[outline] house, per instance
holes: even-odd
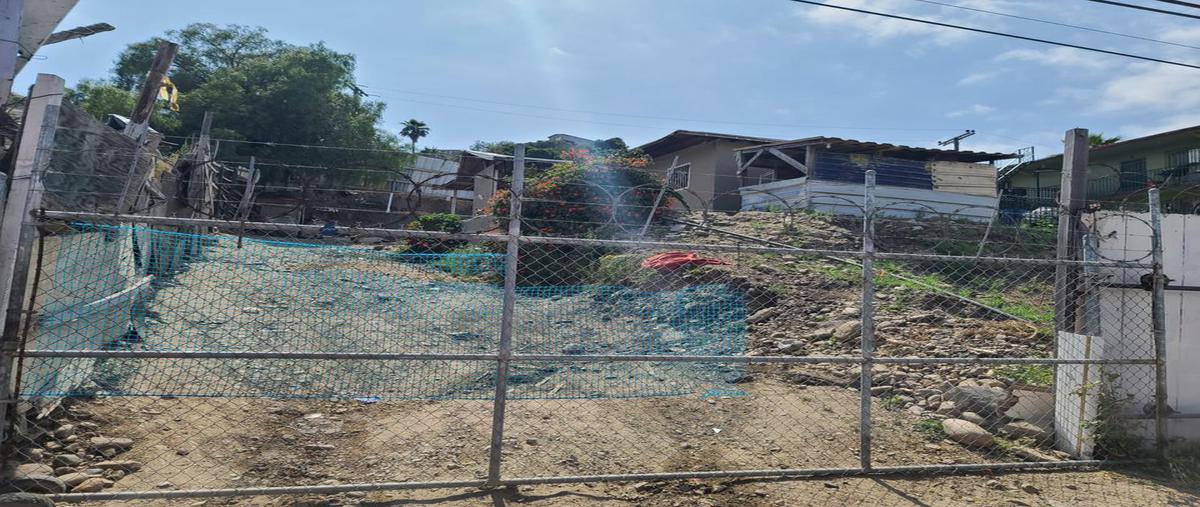
[[[694,210],[707,209],[722,211],[736,211],[741,209],[741,196],[738,190],[742,183],[737,173],[735,149],[779,141],[777,139],[707,132],[677,130],[665,136],[637,147],[653,159],[651,169],[666,180],[672,188],[677,189],[687,205]]]
[[[464,150],[461,155],[453,178],[448,178],[437,186],[463,198],[469,196],[471,203],[470,212],[471,216],[477,216],[486,206],[488,201],[497,190],[507,187],[506,179],[511,177],[514,157],[510,155],[470,150]],[[530,157],[525,157],[526,167],[546,167],[562,161],[558,160]]]
[[[1150,185],[1165,187],[1200,184],[1200,125],[1180,129],[1093,147],[1088,152],[1088,198],[1093,199],[1117,201],[1130,195],[1139,194]],[[1028,210],[1044,206],[1054,206],[1059,193],[1063,158],[1061,154],[1006,168],[1000,173],[999,183],[1006,196],[1003,208]]]
[[[741,210],[802,209],[843,214],[862,212],[865,171],[875,170],[877,205],[895,215],[944,214],[990,219],[995,212],[997,198],[996,169],[990,162],[1013,158],[1015,154],[948,150],[914,147],[830,137],[811,137],[801,139],[741,147],[734,150],[736,173],[740,180]]]

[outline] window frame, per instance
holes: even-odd
[[[666,175],[666,184],[668,189],[677,190],[688,189],[690,186],[690,175],[691,163],[685,163],[669,168],[668,169]],[[684,178],[684,184],[681,186],[675,186],[676,179],[682,171]]]

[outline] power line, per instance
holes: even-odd
[[[1116,6],[1146,11],[1196,19],[1200,19],[1200,15],[1196,15],[1174,11],[1120,2],[1109,0],[1088,0],[1088,1]]]
[[[1200,69],[1200,65],[1184,63],[1133,54],[1096,48],[1001,32],[910,17],[829,4],[808,0],[790,0],[793,2],[848,11],[853,12],[949,28],[1004,37],[1009,38],[1083,50],[1147,61],[1196,69]],[[1107,1],[1105,0],[1090,0],[1094,1]]]
[[[1200,8],[1200,4],[1178,0],[1156,0],[1161,2],[1166,3],[1184,6],[1195,8]]]
[[[431,93],[384,87],[361,85],[366,88],[393,91],[398,93],[507,106],[563,112],[667,121],[771,127],[846,130],[879,130],[943,132],[961,130],[956,128],[880,127],[866,127],[790,124],[736,121],[645,115],[625,113],[562,108],[547,106],[524,104]],[[495,112],[503,114],[524,114],[520,113],[473,108],[466,106],[428,102],[370,94],[379,97],[418,103],[451,107],[460,107],[489,112]],[[587,121],[564,118],[548,117],[568,121]],[[639,125],[640,128],[654,128]],[[541,116],[534,117],[545,118]]]
[[[1083,26],[1006,13],[983,9],[929,0],[912,0],[919,2],[958,9],[983,13],[1034,22],[1070,28],[1110,35],[1187,48],[1191,49],[1200,50],[1200,46],[1195,46],[1146,37]]]

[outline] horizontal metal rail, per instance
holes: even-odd
[[[1098,460],[1081,460],[1077,461],[1031,462],[1013,462],[977,464],[890,466],[873,467],[869,472],[859,468],[814,468],[642,473],[539,477],[501,479],[497,486],[570,484],[592,482],[621,482],[663,480],[716,479],[796,479],[838,477],[873,477],[918,474],[934,475],[943,474],[1068,470],[1091,470],[1149,463],[1150,460],[1103,461]],[[67,493],[47,495],[52,501],[97,501],[279,495],[314,494],[335,494],[360,491],[394,491],[424,489],[448,489],[485,488],[485,480],[471,481],[405,482],[366,483],[331,485],[180,490],[133,491],[89,493]]]
[[[355,352],[264,352],[242,351],[62,350],[39,349],[24,351],[25,358],[118,358],[141,359],[289,359],[334,360],[435,361],[442,360],[483,361],[498,361],[498,353],[383,353]],[[775,363],[798,364],[859,364],[863,362],[862,357],[850,356],[735,356],[689,355],[557,354],[512,354],[511,361],[546,362],[678,362],[768,364]],[[1053,365],[1102,364],[1155,364],[1155,360],[1139,358],[1123,359],[1018,358],[1014,357],[882,357],[874,357],[873,362],[888,364],[1030,364]]]
[[[319,234],[324,227],[319,225],[285,224],[266,222],[246,222],[208,219],[107,214],[97,213],[57,211],[46,211],[38,214],[38,218],[66,221],[90,222],[104,224],[141,224],[165,226],[185,226],[214,227],[229,230],[252,229],[291,232],[304,232]],[[507,242],[507,235],[497,234],[470,234],[378,228],[338,226],[338,231],[346,233],[394,238],[412,238],[457,241],[499,243]]]

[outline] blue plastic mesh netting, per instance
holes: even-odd
[[[409,253],[358,247],[178,233],[136,227],[73,224],[74,232],[49,237],[36,310],[39,316],[29,348],[63,350],[445,353],[496,353],[501,319],[503,255],[483,252]],[[234,396],[335,399],[374,398],[486,399],[494,395],[495,361],[438,360],[414,361],[262,359],[88,359],[40,358],[26,360],[23,396],[71,396],[102,392],[115,395]],[[740,293],[720,283],[660,291],[643,291],[612,285],[521,287],[517,295],[513,332],[516,352],[548,354],[667,354],[732,355],[745,351],[745,306]],[[742,367],[697,363],[581,362],[514,362],[509,379],[513,398],[604,398],[692,394],[724,389],[742,376]],[[166,265],[171,265],[171,276],[149,277]]]

